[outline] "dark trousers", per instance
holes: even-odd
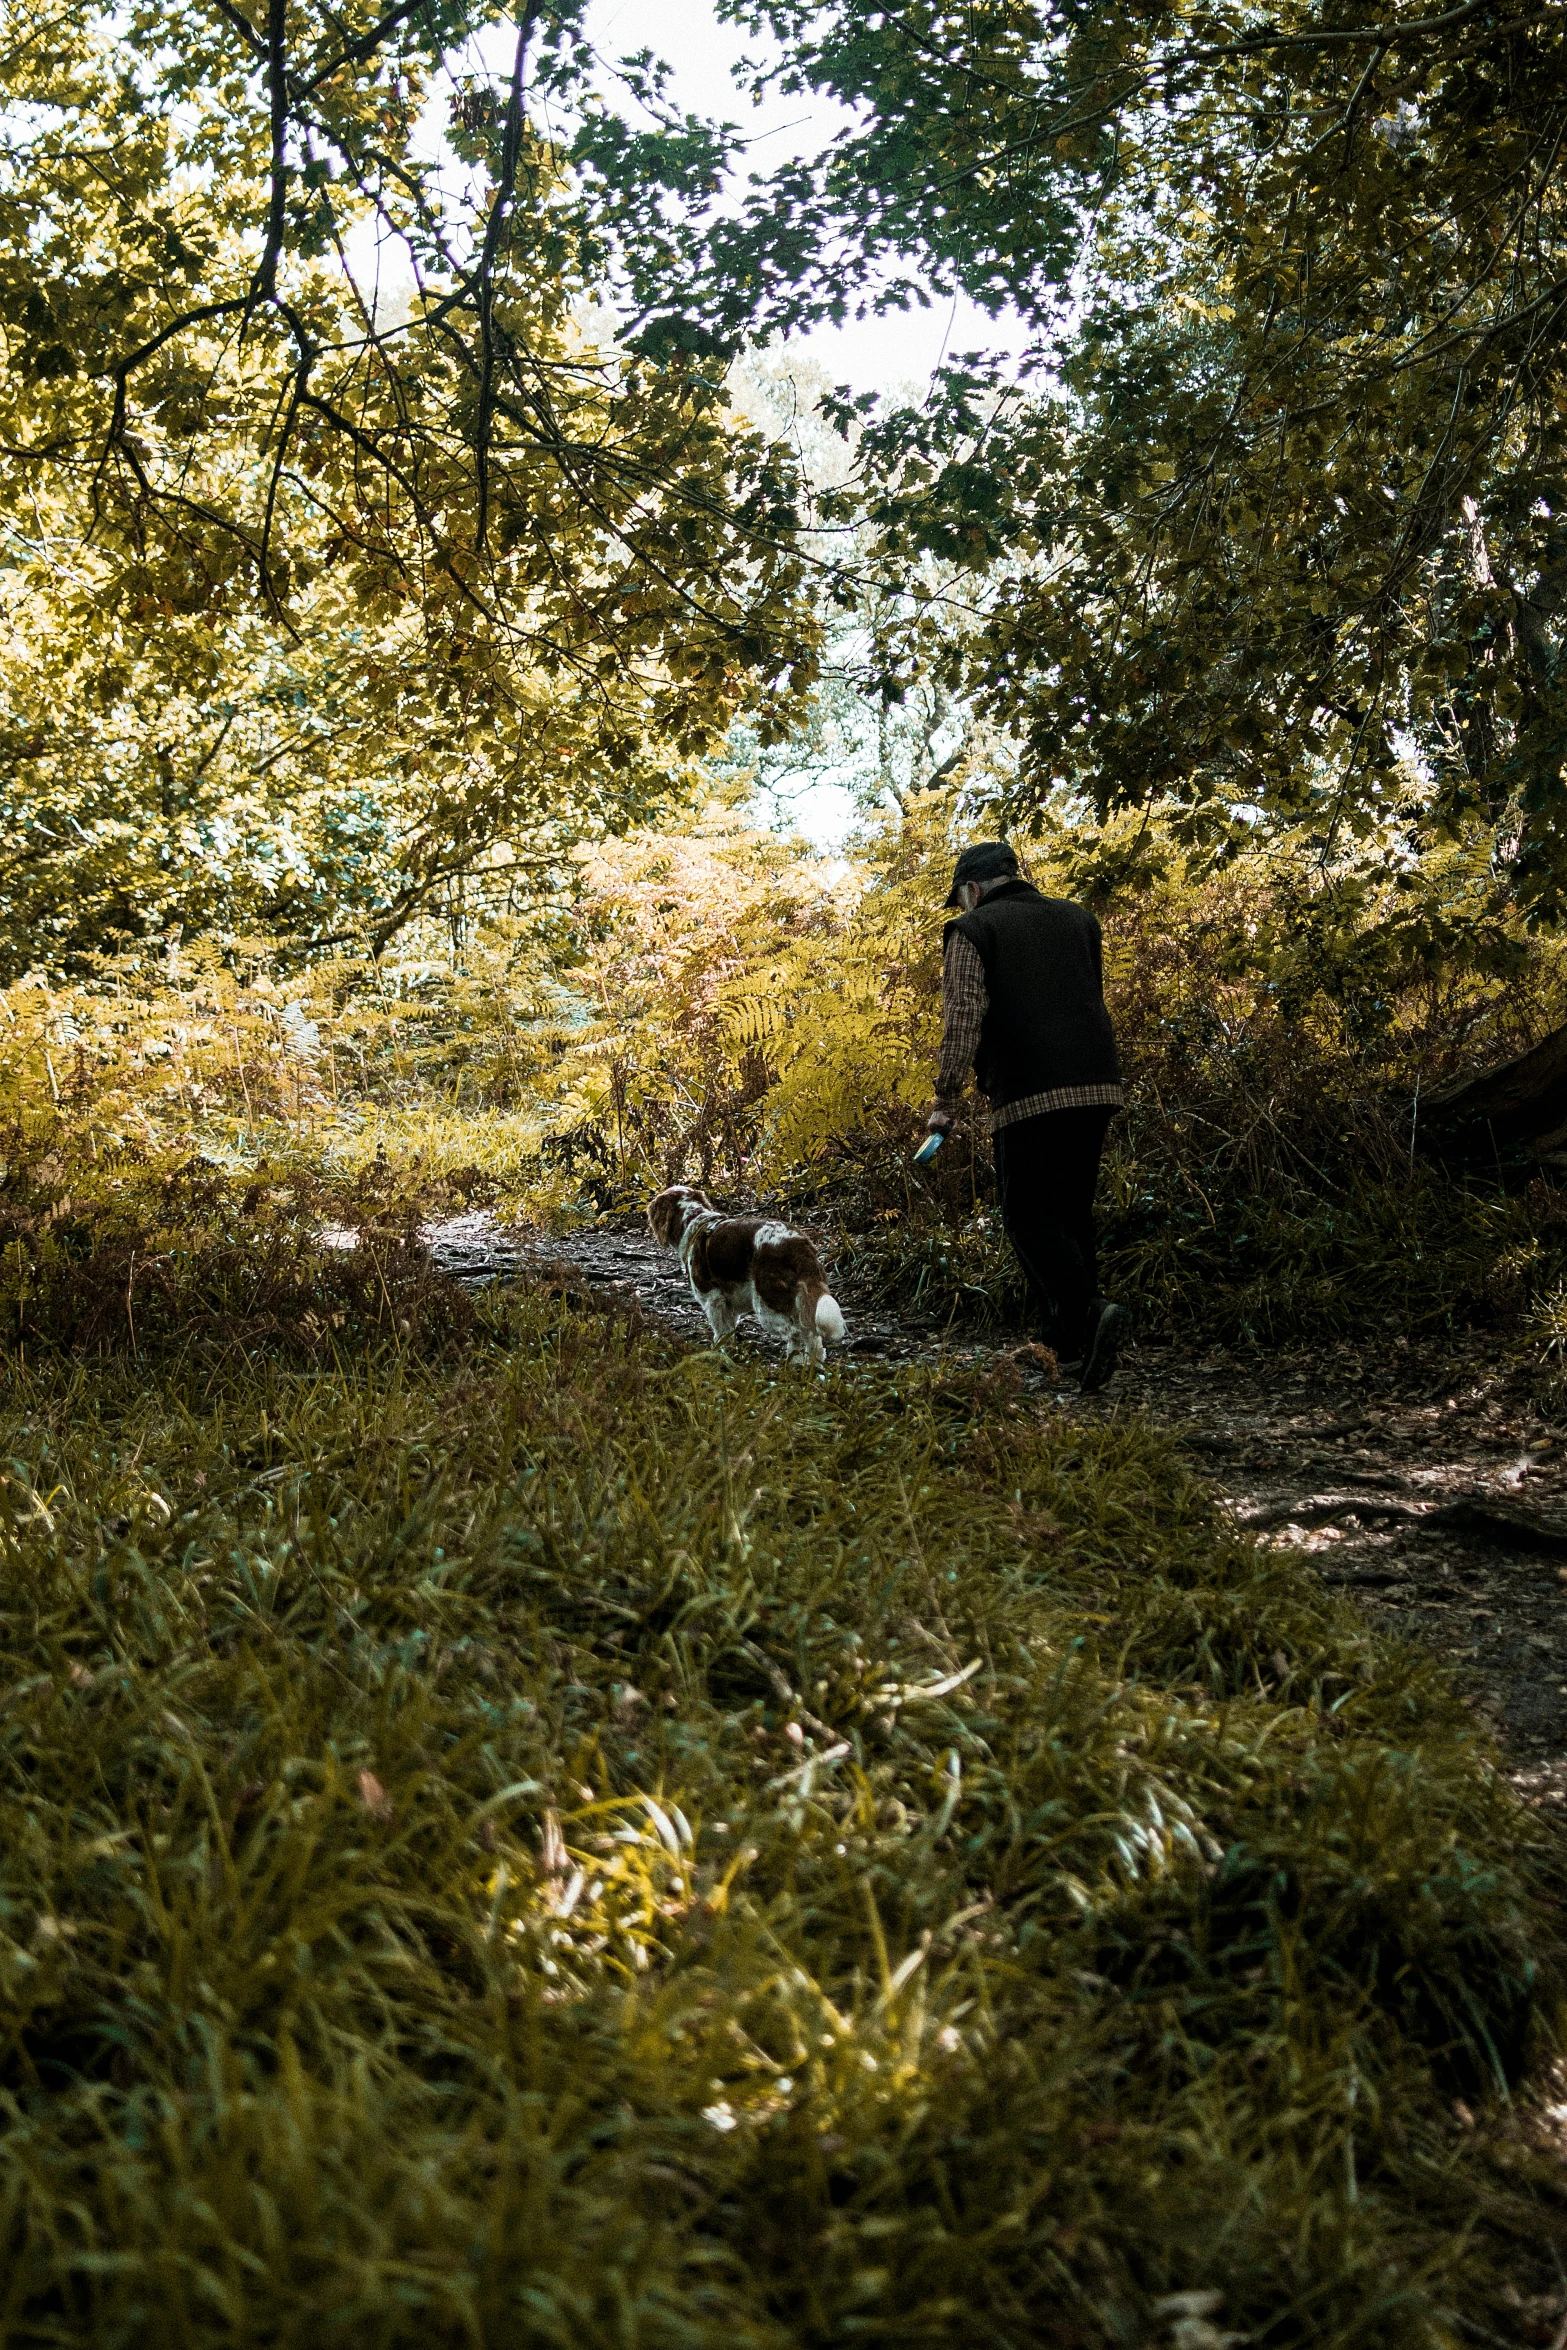
[[[1080,1355],[1089,1340],[1090,1308],[1097,1296],[1097,1263],[1092,1207],[1102,1149],[1112,1111],[1102,1106],[1049,1111],[998,1129],[993,1138],[1002,1220],[1010,1243],[1025,1274],[1041,1336],[1067,1360]]]

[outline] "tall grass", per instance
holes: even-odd
[[[1127,1082],[1127,1106],[1111,1127],[1100,1197],[1105,1287],[1136,1305],[1145,1331],[1258,1344],[1379,1327],[1432,1330],[1476,1323],[1517,1330],[1567,1283],[1567,1199],[1549,1165],[1517,1151],[1481,1170],[1446,1169],[1421,1154],[1419,1102],[1445,1080],[1523,1049],[1567,1016],[1560,941],[1524,938],[1461,858],[1381,881],[1320,875],[1264,841],[1234,871],[1203,874],[1172,854],[1143,887],[1102,887],[1106,844],[1058,835],[1044,844],[1036,869],[1043,887],[1101,897],[1108,993]],[[979,1103],[929,1174],[909,1174],[919,1113],[889,1091],[856,1130],[845,1120],[811,1165],[794,1168],[784,1188],[802,1207],[838,1221],[861,1296],[901,1302],[941,1320],[1017,1321],[1025,1301],[998,1219]],[[940,872],[933,844],[925,860],[928,897]],[[935,1005],[934,973],[925,972],[927,1014]]]
[[[1516,2333],[1518,2292],[1546,2291],[1564,2204],[1523,2123],[1558,2029],[1559,1867],[1547,1829],[1515,1803],[1438,1672],[1241,1538],[1147,1427],[1058,1424],[1001,1378],[850,1367],[818,1382],[680,1349],[630,1321],[531,1297],[482,1304],[463,1338],[407,1312],[392,1259],[388,1321],[315,1360],[190,1349],[174,1318],[89,1371],[56,1354],[8,1367],[3,1398],[0,1768],[0,2344],[766,2346],[852,2343],[1435,2345]]]
[[[979,1109],[929,1175],[909,1173],[936,1057],[940,907],[957,813],[938,794],[846,872],[755,832],[722,804],[694,818],[690,838],[639,837],[597,856],[570,905],[462,942],[413,932],[377,964],[342,961],[279,978],[259,950],[203,942],[109,965],[93,984],[0,990],[0,1246],[51,1247],[123,1194],[134,1221],[151,1175],[400,1190],[405,1199],[502,1201],[555,1225],[638,1204],[663,1180],[695,1177],[736,1203],[763,1196],[837,1227],[864,1294],[947,1318],[1015,1319],[1021,1299],[997,1220]],[[1405,1327],[1521,1322],[1564,1294],[1567,1208],[1545,1170],[1519,1163],[1463,1178],[1420,1158],[1418,1102],[1446,1077],[1527,1044],[1567,1013],[1560,944],[1524,937],[1463,857],[1388,876],[1322,875],[1265,841],[1233,872],[1201,871],[1167,842],[1136,884],[1105,843],[1062,823],[1036,851],[1043,886],[1102,898],[1109,986],[1130,1092],[1113,1131],[1103,1194],[1107,1283],[1139,1307],[1144,1328],[1262,1343],[1395,1320]]]
[[[1168,1185],[1137,1154],[1137,1134],[1112,1131],[1098,1195],[1102,1287],[1136,1306],[1144,1334],[1255,1346],[1340,1335],[1367,1337],[1389,1330],[1434,1335],[1464,1327],[1489,1327],[1513,1350],[1538,1326],[1555,1354],[1567,1287],[1567,1192],[1541,1175],[1506,1186],[1419,1166],[1387,1180],[1352,1174],[1319,1196],[1216,1190],[1216,1200],[1199,1202],[1184,1183]],[[902,1169],[860,1178],[846,1207],[839,1251],[847,1295],[884,1310],[891,1302],[935,1324],[1020,1327],[1027,1299],[981,1161],[977,1180],[961,1165],[906,1211],[895,1200]]]

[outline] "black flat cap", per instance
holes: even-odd
[[[1018,875],[1018,862],[1014,852],[1005,842],[976,843],[963,851],[957,860],[951,890],[944,904],[950,908],[960,903],[959,892],[962,885],[969,883],[985,884]]]

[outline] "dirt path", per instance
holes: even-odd
[[[1378,1336],[1363,1343],[1248,1355],[1136,1345],[1105,1396],[1081,1399],[1069,1383],[1050,1391],[1064,1411],[1097,1419],[1132,1405],[1167,1426],[1228,1499],[1238,1519],[1265,1540],[1301,1551],[1326,1582],[1351,1590],[1372,1618],[1421,1640],[1449,1659],[1507,1748],[1518,1784],[1536,1800],[1567,1807],[1567,1450],[1531,1418],[1526,1399],[1480,1338],[1440,1344]],[[482,1213],[431,1229],[431,1258],[464,1281],[480,1284],[558,1262],[594,1287],[615,1290],[685,1335],[704,1339],[707,1327],[676,1265],[632,1219],[545,1243],[504,1231]],[[1017,1343],[956,1336],[847,1305],[852,1357],[984,1359]],[[763,1344],[747,1322],[740,1343]]]
[[[1538,1800],[1567,1805],[1567,1470],[1562,1448],[1533,1418],[1512,1374],[1477,1337],[1454,1343],[1387,1342],[1240,1355],[1148,1347],[1131,1350],[1106,1403],[1139,1405],[1170,1428],[1261,1539],[1303,1552],[1326,1583],[1350,1590],[1373,1620],[1423,1641],[1450,1661],[1508,1750],[1517,1782]],[[1107,1407],[1078,1399],[1067,1407],[1085,1412]]]

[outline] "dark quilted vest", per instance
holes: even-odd
[[[1072,902],[1044,897],[1028,883],[1016,880],[989,894],[979,907],[949,925],[943,939],[955,931],[977,949],[984,966],[989,1003],[974,1064],[979,1085],[996,1109],[1033,1094],[1068,1087],[1119,1083],[1119,1069],[1112,1026],[1103,998],[1100,926],[1091,913]]]

